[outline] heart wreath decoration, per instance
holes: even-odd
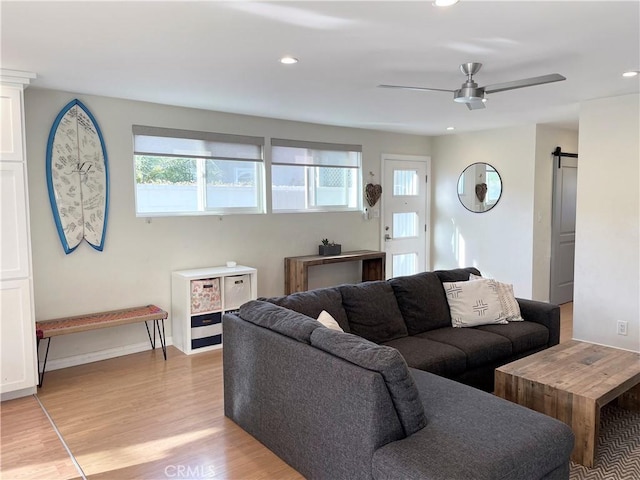
[[[377,184],[372,184],[370,183],[365,186],[365,196],[368,204],[371,208],[377,203],[380,198],[382,193],[382,189],[381,185]]]
[[[486,183],[480,183],[475,186],[475,190],[476,194],[477,197],[480,202],[484,202],[487,192],[488,188]]]

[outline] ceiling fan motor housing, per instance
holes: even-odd
[[[484,88],[478,88],[477,83],[473,82],[465,82],[460,89],[454,91],[454,101],[460,103],[466,103],[482,101],[484,97]]]

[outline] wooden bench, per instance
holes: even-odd
[[[39,387],[41,386],[44,378],[51,337],[135,323],[144,322],[152,348],[155,349],[156,339],[156,327],[157,327],[164,358],[166,362],[166,347],[164,327],[164,321],[168,316],[167,312],[154,305],[141,306],[104,312],[40,321],[36,321],[36,335],[38,347],[41,339],[47,339],[47,346],[42,371],[39,375]],[[154,334],[152,339],[147,321],[152,321]],[[38,367],[39,365],[39,354],[38,350]],[[159,327],[162,321],[162,328]]]

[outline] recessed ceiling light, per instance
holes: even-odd
[[[288,64],[286,65],[294,64],[298,63],[298,59],[290,56],[285,56],[280,59],[280,62],[283,64]]]
[[[451,131],[455,129],[455,127],[450,126],[446,128],[446,130]]]
[[[484,103],[488,102],[487,101],[487,98],[482,98],[481,102],[482,101]]]
[[[442,7],[450,6],[455,4],[460,0],[435,0],[434,3],[435,6]]]
[[[627,71],[622,74],[623,77],[634,77],[638,75],[640,73],[637,71]]]

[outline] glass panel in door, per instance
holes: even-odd
[[[393,213],[393,238],[399,239],[400,238],[410,238],[418,236],[418,231],[419,217],[417,212],[403,212],[399,213]]]
[[[415,196],[419,194],[418,183],[418,172],[414,170],[395,169],[393,173],[393,196]]]
[[[392,273],[393,277],[404,276],[413,274],[418,273],[418,255],[415,253],[405,253],[403,254],[393,255]]]

